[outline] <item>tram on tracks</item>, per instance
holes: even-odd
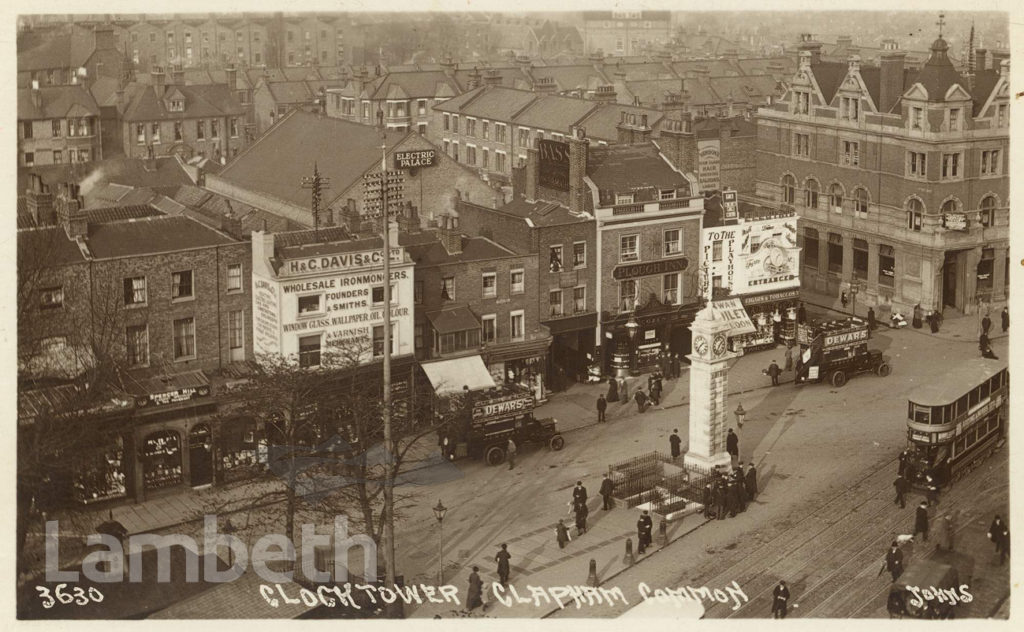
[[[907,427],[909,455],[907,462],[906,477],[913,487],[926,488],[929,474],[937,487],[944,487],[961,478],[1004,443],[1009,419],[1009,374],[1006,360],[974,358],[958,363],[954,370],[919,387],[909,395]]]

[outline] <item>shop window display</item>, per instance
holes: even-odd
[[[144,471],[144,484],[147,489],[155,489],[180,484],[182,480],[182,459],[179,434],[173,431],[161,431],[148,435],[143,443]]]
[[[237,480],[253,476],[259,471],[258,436],[256,423],[252,421],[240,420],[233,423],[227,423],[222,426],[220,432],[220,441],[219,462],[221,471],[225,480],[230,481]]]
[[[87,504],[126,496],[126,482],[124,470],[124,453],[122,440],[119,436],[114,444],[103,451],[98,451],[78,464],[74,481],[74,494],[77,501]]]

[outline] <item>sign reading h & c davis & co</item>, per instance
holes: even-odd
[[[664,259],[648,262],[617,266],[613,270],[613,278],[616,280],[624,280],[653,275],[685,271],[688,267],[689,262],[687,257],[678,257],[670,259]]]
[[[405,169],[434,166],[436,162],[436,149],[428,149],[422,150],[398,152],[394,153],[394,163],[396,169]]]
[[[569,191],[569,143],[545,139],[538,141],[538,185],[563,191]]]

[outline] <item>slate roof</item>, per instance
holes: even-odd
[[[640,115],[648,114],[648,125],[653,128],[658,124],[665,115],[662,111],[646,108],[614,104],[606,104],[597,107],[578,124],[586,129],[587,138],[607,141],[611,143],[617,142],[618,138],[617,127],[621,119],[621,112],[636,114],[639,121]]]
[[[234,91],[230,89],[224,84],[194,85],[179,86],[167,84],[163,95],[156,95],[156,88],[142,90],[133,96],[122,117],[123,121],[155,121],[242,115],[245,111],[234,95]],[[185,112],[171,112],[164,97],[175,90],[180,91],[185,99]]]
[[[66,25],[46,32],[37,39],[33,38],[29,46],[17,52],[17,70],[28,71],[62,68],[76,69],[84,65],[95,49],[95,35],[86,28],[76,25]]]
[[[88,209],[83,212],[90,224],[95,223],[105,223],[116,222],[147,217],[152,217],[164,215],[160,210],[149,204],[142,205],[131,205],[107,207]]]
[[[361,178],[364,173],[380,161],[380,133],[372,127],[329,117],[320,118],[315,114],[294,110],[230,163],[220,174],[221,178],[249,190],[257,191],[303,207],[308,207],[310,192],[302,187],[302,177],[311,175],[315,161],[323,176],[330,179],[332,190],[338,195]],[[387,138],[389,151],[404,138],[398,134],[389,134]]]
[[[480,328],[480,321],[467,305],[455,305],[434,311],[426,312],[426,316],[436,331],[442,334]]]
[[[285,81],[281,82],[272,82],[265,84],[267,88],[277,104],[295,104],[311,102],[313,98],[313,93],[305,81]]]
[[[794,74],[797,69],[797,61],[791,56],[780,56],[776,57],[770,57],[739,59],[735,63],[744,75],[760,75],[769,74],[769,66],[777,65],[781,65],[783,69],[782,72],[788,76]]]
[[[515,66],[509,67],[504,67],[484,66],[482,65],[475,70],[479,70],[481,86],[488,72],[493,70],[501,79],[500,86],[504,87],[522,89],[530,89],[532,81],[522,70]],[[469,90],[469,84],[475,69],[460,69],[455,72],[454,75],[461,88],[460,93]]]
[[[944,100],[946,93],[955,83],[967,90],[967,83],[957,70],[953,66],[947,55],[948,45],[944,39],[940,38],[934,41],[931,48],[931,55],[928,60],[923,66],[917,76],[915,82],[922,84],[928,94],[928,101],[933,102],[940,102]]]
[[[683,86],[688,93],[688,104],[692,107],[720,103],[719,97],[710,87],[706,81],[694,79],[684,80],[666,80],[627,81],[624,86],[626,91],[635,97],[639,97],[642,104],[658,105],[664,102],[666,93],[679,94]]]
[[[770,76],[762,75],[760,76],[733,76],[711,77],[708,81],[710,87],[719,97],[720,102],[724,103],[728,101],[730,95],[732,96],[734,103],[762,103],[771,95],[775,94],[776,80]]]
[[[485,86],[444,102],[434,107],[435,110],[463,114],[500,121],[512,121],[513,115],[541,96],[533,92],[495,86]]]
[[[17,249],[22,252],[46,252],[46,257],[40,257],[39,264],[43,266],[50,267],[80,263],[87,260],[76,243],[68,239],[67,234],[61,226],[48,226],[46,227],[25,229],[17,231]]]
[[[497,211],[510,214],[529,219],[534,226],[546,226],[586,222],[592,220],[592,217],[571,214],[568,208],[560,203],[541,200],[532,202],[528,202],[520,197],[500,207]]]
[[[91,93],[81,85],[66,85],[64,86],[45,86],[38,89],[41,99],[40,106],[35,105],[32,88],[22,88],[17,90],[17,120],[39,120],[63,118],[70,116],[100,116],[99,107]]]
[[[193,248],[235,243],[233,239],[191,218],[184,216],[157,216],[133,220],[89,225],[88,247],[97,259],[129,256],[156,254]]]
[[[441,92],[441,86],[447,86],[453,95],[459,94],[462,90],[458,83],[442,71],[413,71],[411,72],[390,72],[382,78],[373,94],[374,99],[386,98],[389,93],[395,88],[400,88],[406,98],[432,98]]]
[[[515,124],[537,128],[556,130],[568,132],[571,127],[577,123],[593,110],[597,105],[596,101],[551,95],[547,95],[535,101],[513,119]]]
[[[546,66],[533,68],[530,73],[535,83],[542,78],[549,77],[554,80],[559,90],[563,91],[577,89],[593,89],[601,85],[606,85],[611,81],[606,75],[600,72],[592,65],[570,65],[566,66]]]
[[[690,194],[689,182],[684,176],[673,169],[662,157],[656,146],[652,144],[639,144],[591,148],[588,154],[587,175],[601,193],[602,198],[608,193],[625,193],[635,189],[641,189],[650,187],[682,189],[685,194]]]
[[[992,93],[999,79],[999,72],[992,70],[986,70],[982,71],[977,71],[975,75],[975,83],[973,92],[974,100],[973,116],[977,116],[981,114],[981,110]]]
[[[347,232],[342,233],[335,227],[330,235],[336,238],[332,241],[327,241],[330,237],[321,230],[322,237],[320,241],[313,241],[313,231],[301,231],[302,235],[296,236],[301,243],[282,245],[278,240],[279,235],[275,235],[275,249],[279,258],[289,259],[301,257],[328,255],[349,252],[367,251],[382,248],[382,240],[379,236],[359,239],[349,239]],[[344,235],[339,238],[340,233]]]
[[[399,236],[399,244],[405,246],[413,261],[418,265],[437,265],[487,260],[515,256],[514,252],[488,239],[481,237],[462,236],[462,252],[455,254],[449,254],[440,241],[436,231],[424,231],[418,234]],[[416,240],[412,243],[406,242]]]
[[[673,79],[677,77],[676,73],[670,68],[661,62],[649,61],[638,63],[621,63],[611,64],[606,62],[605,68],[605,73],[611,75],[618,73],[624,72],[627,79],[634,80],[661,79]]]
[[[190,208],[206,216],[219,219],[228,216],[240,220],[243,235],[259,230],[265,230],[276,233],[299,230],[301,226],[285,218],[211,192],[196,186],[185,185],[178,188],[171,196],[174,203]],[[326,231],[335,229],[321,229],[321,235]]]

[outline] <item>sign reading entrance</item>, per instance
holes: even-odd
[[[395,169],[405,169],[434,166],[436,162],[436,149],[425,150],[398,152],[394,154]]]
[[[624,280],[653,275],[685,271],[688,267],[689,262],[687,257],[676,257],[678,258],[665,259],[649,262],[620,266],[613,269],[613,278],[616,280]]]
[[[545,139],[538,141],[538,183],[542,186],[563,191],[569,191],[569,143]]]
[[[739,334],[752,333],[756,330],[742,304],[741,299],[736,298],[717,300],[708,303],[712,311],[714,320],[726,322],[730,325],[729,335],[734,336]]]

